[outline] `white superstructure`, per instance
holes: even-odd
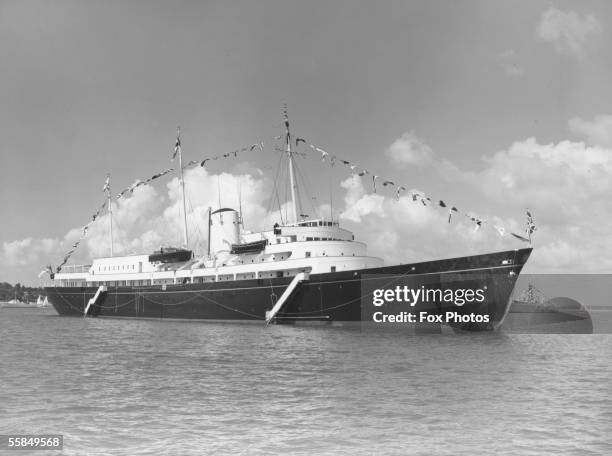
[[[190,257],[177,262],[151,260],[163,256],[163,252],[147,255],[112,256],[112,223],[109,177],[104,188],[108,195],[109,201],[111,257],[94,260],[92,265],[80,266],[67,266],[54,275],[55,285],[76,287],[87,286],[144,286],[172,284],[217,282],[294,276],[300,272],[314,274],[347,271],[383,266],[382,259],[367,256],[366,244],[355,241],[352,233],[340,227],[337,221],[298,219],[297,182],[294,176],[294,163],[288,117],[285,109],[284,116],[286,149],[281,152],[286,154],[291,195],[291,221],[282,225],[277,224],[269,231],[249,233],[243,231],[241,214],[230,208],[209,209],[208,234],[208,253],[193,259],[187,250],[182,251]],[[183,207],[185,199],[182,170],[182,150],[178,133],[174,154],[179,156],[180,175]],[[188,243],[186,217],[182,217],[185,248]],[[166,249],[174,252],[178,249]]]
[[[356,270],[382,266],[381,258],[367,256],[366,244],[354,240],[354,236],[350,231],[340,228],[337,222],[322,220],[303,221],[282,226],[276,224],[272,230],[255,233],[240,233],[234,226],[236,211],[225,209],[223,223],[229,225],[228,230],[216,231],[217,235],[230,236],[219,242],[214,240],[215,231],[211,228],[211,254],[183,262],[173,263],[150,261],[150,255],[119,256],[95,259],[92,265],[82,266],[68,266],[54,277],[58,286],[144,286],[164,284],[198,283],[295,276],[299,271],[313,274]],[[232,253],[232,246],[243,246],[263,240],[263,249],[255,252]],[[238,235],[243,242],[230,242]]]

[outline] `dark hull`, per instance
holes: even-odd
[[[413,288],[443,284],[445,288],[484,286],[489,290],[487,301],[480,304],[467,304],[461,307],[439,305],[429,310],[441,313],[450,310],[469,315],[474,312],[490,314],[489,323],[456,323],[449,326],[466,330],[493,330],[501,324],[508,310],[512,290],[522,268],[531,253],[531,249],[522,249],[474,256],[361,270],[310,275],[309,280],[300,284],[277,315],[276,323],[293,323],[307,321],[336,322],[360,322],[363,317],[364,284],[367,280],[367,288],[388,286],[390,278],[401,275],[404,283]],[[292,277],[244,280],[211,283],[138,287],[110,287],[90,309],[87,315],[105,317],[122,317],[221,320],[265,320],[266,311],[270,309],[291,281]],[[47,287],[46,291],[49,300],[60,315],[82,316],[89,300],[97,292],[97,287],[72,288],[68,287]]]

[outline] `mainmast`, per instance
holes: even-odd
[[[297,207],[295,191],[296,191],[296,185],[294,179],[294,174],[293,155],[291,149],[291,139],[289,127],[289,123],[287,111],[287,107],[285,105],[284,112],[284,118],[286,130],[286,152],[288,156],[289,166],[289,171],[291,191],[291,203],[293,219],[293,223],[297,223]]]
[[[110,174],[107,174],[107,176],[103,190],[106,192],[107,196],[109,220],[109,234],[110,256],[112,257],[114,256],[113,241],[113,234],[112,211],[112,206],[111,204],[112,200],[112,196],[110,184]]]
[[[180,127],[177,127],[177,138],[175,148],[175,155],[178,153],[179,160],[180,178],[183,212],[183,227],[184,247],[187,248],[188,246],[187,215],[186,210],[185,188],[184,181],[183,173],[182,156],[182,152],[180,140]]]

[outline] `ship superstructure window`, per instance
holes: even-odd
[[[311,257],[311,252],[305,252],[305,257],[307,258]]]
[[[331,272],[336,272],[336,266],[331,266]]]

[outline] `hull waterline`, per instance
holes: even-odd
[[[276,316],[276,323],[321,322],[363,322],[364,306],[369,302],[363,290],[388,286],[390,277],[401,276],[404,283],[412,288],[442,286],[446,289],[485,287],[488,291],[486,302],[466,304],[460,307],[453,304],[437,305],[429,310],[436,313],[451,311],[467,315],[474,313],[490,315],[487,323],[449,323],[453,328],[472,331],[493,330],[499,327],[507,314],[514,285],[531,252],[531,248],[465,257],[352,271],[312,274],[306,282],[301,282]],[[169,319],[188,319],[242,321],[265,321],[266,314],[290,284],[292,277],[240,280],[222,282],[143,286],[109,287],[87,311],[89,316]],[[98,292],[98,287],[47,287],[46,293],[55,310],[62,316],[83,316],[89,301]]]

